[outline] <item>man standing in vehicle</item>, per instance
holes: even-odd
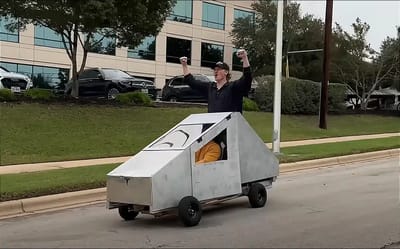
[[[239,80],[230,81],[231,76],[228,64],[224,62],[218,62],[213,66],[215,81],[211,84],[205,84],[205,83],[195,79],[188,69],[187,61],[187,57],[181,57],[180,60],[183,68],[184,82],[194,89],[198,90],[208,98],[208,113],[217,112],[238,112],[242,113],[243,107],[243,97],[247,95],[251,88],[252,79],[252,75],[247,53],[243,48],[237,52],[238,59],[239,57],[243,64],[243,75]]]

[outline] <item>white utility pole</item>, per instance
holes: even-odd
[[[280,132],[281,110],[281,89],[282,67],[282,54],[283,18],[283,9],[284,1],[277,1],[277,22],[276,43],[276,47],[275,70],[275,81],[274,94],[273,117],[273,144],[272,142],[273,151],[276,155],[280,153]]]

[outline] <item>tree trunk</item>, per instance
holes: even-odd
[[[77,25],[75,25],[73,33],[73,42],[72,61],[72,83],[71,96],[75,98],[79,98],[79,87],[78,82],[77,59],[78,38],[78,30]]]
[[[361,110],[366,111],[367,109],[368,100],[365,95],[367,94],[363,93],[361,97],[361,107],[360,105]]]

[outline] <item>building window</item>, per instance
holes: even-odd
[[[254,24],[254,20],[255,16],[253,12],[247,11],[236,9],[234,9],[234,19],[235,21],[239,19],[248,19],[251,24]]]
[[[225,7],[223,6],[218,5],[205,2],[203,2],[203,8],[202,25],[203,27],[207,27],[217,29],[224,30],[225,18]]]
[[[15,19],[9,18],[7,19],[3,17],[2,19],[0,16],[0,39],[1,41],[16,42],[18,43],[19,41],[19,31],[17,30],[13,32],[10,31],[5,27],[9,24],[15,22]]]
[[[167,62],[176,63],[180,63],[179,58],[183,56],[189,57],[188,58],[188,63],[190,66],[191,62],[191,41],[182,39],[167,37],[167,53],[166,60]]]
[[[151,60],[155,60],[155,54],[156,40],[154,36],[150,36],[145,38],[140,45],[133,49],[128,49],[128,57],[130,58],[143,59]]]
[[[111,55],[115,55],[116,47],[116,39],[114,38],[105,37],[99,33],[95,33],[92,38],[91,41],[91,45],[88,50],[89,52],[101,54]]]
[[[54,48],[64,48],[64,46],[61,35],[57,33],[49,28],[39,25],[35,25],[34,36],[34,44],[38,46],[42,46]]]
[[[32,79],[34,87],[48,89],[65,89],[65,85],[68,81],[69,77],[69,69],[64,68],[60,68],[39,66],[12,63],[4,62],[0,62],[0,66],[1,66],[12,72],[24,74],[28,76]]]
[[[169,20],[187,23],[192,23],[192,11],[193,1],[191,0],[177,0],[177,1],[174,7],[170,16],[166,18]]]
[[[221,45],[212,44],[208,43],[202,43],[201,48],[201,66],[204,67],[212,67],[215,63],[219,61],[223,61],[224,49],[225,48]]]
[[[0,66],[6,69],[11,72],[18,72],[18,64],[5,62],[0,62]],[[31,75],[29,74],[28,76],[30,77]]]
[[[237,56],[236,54],[238,50],[237,48],[233,48],[232,61],[232,70],[238,71],[242,71],[243,70],[243,66],[241,61]]]
[[[69,69],[38,66],[33,66],[32,80],[33,82],[34,87],[49,89],[65,89],[65,85],[68,81],[69,75]]]

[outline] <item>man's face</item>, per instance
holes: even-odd
[[[226,79],[228,72],[225,70],[218,67],[215,67],[214,70],[214,75],[215,79],[217,82],[226,80]]]

